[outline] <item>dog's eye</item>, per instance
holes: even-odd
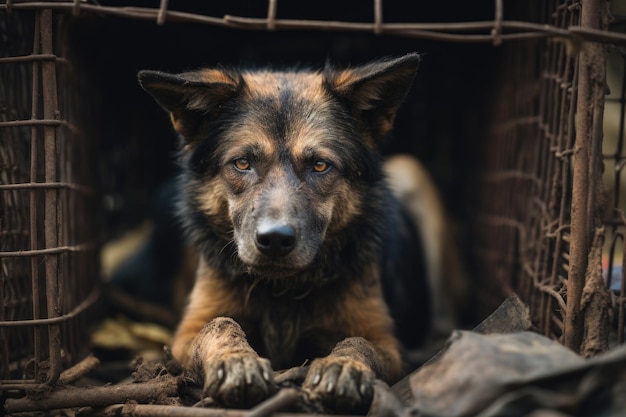
[[[314,171],[319,173],[327,171],[330,167],[330,166],[327,162],[323,161],[316,161],[313,166],[313,169]]]
[[[250,161],[246,158],[239,158],[234,161],[234,165],[237,169],[242,171],[249,170],[250,168]]]

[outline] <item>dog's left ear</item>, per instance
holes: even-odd
[[[375,61],[358,67],[339,71],[327,67],[324,74],[324,81],[327,89],[347,105],[355,117],[363,123],[367,131],[376,136],[372,138],[375,142],[386,134],[392,127],[396,111],[404,100],[409,90],[420,63],[420,55],[416,53],[411,53],[398,58]]]

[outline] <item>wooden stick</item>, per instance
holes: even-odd
[[[64,387],[53,391],[48,394],[42,393],[39,399],[36,395],[31,395],[21,398],[7,399],[4,407],[7,414],[35,411],[80,407],[103,407],[114,404],[124,403],[130,400],[145,403],[177,395],[178,381],[172,377],[162,381],[110,386],[78,388]]]

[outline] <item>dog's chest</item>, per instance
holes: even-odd
[[[329,328],[326,309],[319,308],[323,300],[306,297],[302,300],[287,294],[279,297],[271,297],[265,300],[262,305],[258,304],[254,307],[255,312],[242,323],[252,347],[262,356],[269,358],[274,369],[284,369],[294,366],[299,366],[306,362],[318,357],[327,355],[335,344],[344,337],[340,329]]]

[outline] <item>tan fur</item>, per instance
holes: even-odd
[[[409,155],[395,155],[386,160],[384,167],[390,187],[396,196],[407,208],[419,230],[424,245],[430,287],[432,295],[433,332],[440,335],[446,335],[458,326],[458,318],[467,301],[467,284],[453,237],[450,221],[438,191],[428,172],[418,160]]]
[[[238,294],[232,292],[227,286],[225,282],[215,275],[211,268],[207,267],[201,257],[196,276],[196,282],[190,295],[186,311],[182,321],[179,325],[172,344],[172,352],[186,368],[191,364],[192,354],[191,343],[195,337],[206,324],[214,318],[239,312],[237,307],[241,306],[240,300],[236,298]]]
[[[210,68],[207,68],[200,70],[200,78],[204,81],[211,83],[218,83],[231,84],[235,81],[227,75],[224,71],[218,69]]]

